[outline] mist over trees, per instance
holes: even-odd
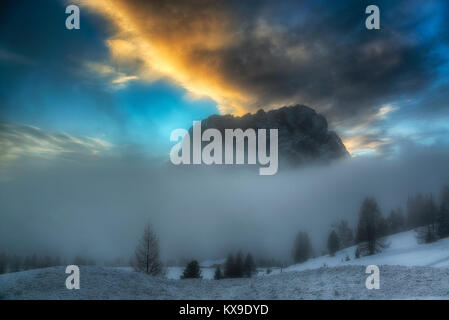
[[[249,277],[251,277],[256,271],[256,265],[252,256],[250,253],[248,253],[245,259],[243,268],[244,276]]]
[[[243,254],[239,251],[235,256],[232,253],[228,254],[227,258],[224,264],[224,271],[222,276],[221,274],[221,270],[218,265],[215,274],[215,279],[220,279],[221,277],[228,278],[232,278],[251,277],[256,271],[256,264],[251,254],[249,252],[243,260]]]
[[[419,194],[415,194],[417,195],[408,198],[407,203],[407,220],[409,228],[415,228],[423,226],[432,225],[436,223],[437,214],[438,210],[432,194],[425,194],[427,195]]]
[[[301,263],[306,261],[311,257],[312,253],[312,248],[310,240],[308,234],[305,232],[299,231],[295,239],[293,251],[293,261],[296,263]]]
[[[227,259],[226,260],[224,268],[224,277],[227,278],[238,278],[243,277],[244,273],[243,267],[243,262],[242,253],[238,252],[235,257],[232,253],[228,255]]]
[[[14,254],[0,253],[0,274],[4,273],[24,271],[34,269],[44,268],[56,266],[66,265],[70,263],[74,264],[72,260],[64,260],[57,256],[41,255],[34,254],[25,256]]]
[[[406,204],[407,214],[405,217],[401,208],[391,210],[389,216],[385,219],[382,214],[376,200],[369,197],[364,200],[360,210],[356,238],[356,242],[358,245],[356,252],[356,257],[363,255],[372,255],[382,250],[387,245],[382,237],[411,229],[416,230],[418,241],[422,243],[430,243],[449,236],[449,186],[443,186],[441,193],[439,206],[432,194],[424,194],[419,193],[413,196],[409,196]]]
[[[354,243],[354,235],[352,230],[349,226],[348,221],[344,219],[341,220],[341,221],[334,225],[334,229],[336,230],[337,236],[339,240],[340,248],[343,249],[352,246]]]
[[[384,217],[376,197],[366,197],[359,208],[357,226],[352,230],[347,219],[342,219],[333,224],[328,234],[323,236],[320,250],[326,255],[325,246],[329,255],[334,256],[337,251],[357,244],[356,256],[377,254],[387,245],[385,240],[386,236],[409,230],[415,230],[419,242],[428,243],[449,236],[449,186],[444,186],[438,197],[430,193],[417,193],[409,196],[405,204],[401,207],[396,204],[388,211],[388,215]],[[119,266],[132,265],[136,270],[156,276],[164,271],[160,256],[159,240],[149,223],[144,229],[132,261],[119,258],[109,266]],[[13,254],[0,253],[0,273],[23,271],[31,269],[71,264],[80,265],[96,265],[96,260],[77,255],[74,259],[67,260],[47,255],[39,255],[35,254],[24,256]],[[244,255],[240,252],[229,254],[223,267],[217,266],[214,279],[229,278],[250,277],[256,273],[256,264],[251,252]],[[287,263],[303,263],[313,256],[312,241],[307,232],[299,231],[294,239],[291,260]],[[270,256],[257,254],[257,266],[269,268],[287,265],[283,260],[271,258]],[[198,261],[190,261],[187,265],[182,278],[196,278],[202,276]],[[288,253],[283,255],[287,262]],[[316,240],[311,233],[314,244]]]
[[[437,228],[438,236],[441,238],[448,237],[449,235],[449,186],[445,186],[442,190],[441,195],[441,200],[440,209],[437,218]]]
[[[334,229],[333,229],[329,235],[327,244],[329,252],[331,256],[334,256],[336,252],[340,249],[340,241],[338,236]]]
[[[146,162],[121,161],[105,163],[100,166],[62,166],[29,172],[18,171],[8,183],[0,182],[0,252],[25,256],[35,252],[39,255],[59,255],[71,263],[76,255],[95,259],[99,266],[118,257],[126,258],[119,265],[129,265],[130,255],[134,259],[136,239],[141,233],[144,223],[150,218],[159,239],[161,260],[175,259],[177,266],[186,266],[177,262],[182,257],[189,259],[193,257],[199,261],[222,257],[235,248],[241,248],[252,253],[258,264],[262,258],[267,265],[277,266],[277,261],[292,263],[292,244],[299,228],[306,228],[316,253],[324,251],[332,222],[346,219],[353,230],[357,223],[357,213],[364,195],[375,196],[388,218],[390,210],[402,206],[406,218],[406,198],[419,192],[433,192],[437,201],[440,187],[449,180],[448,155],[444,157],[408,157],[400,161],[386,161],[359,158],[318,168],[307,168],[282,172],[266,180],[251,174],[222,174],[212,170],[207,175],[195,172],[195,168],[173,174],[173,170],[155,169]],[[38,185],[43,194],[30,189],[28,185]],[[52,208],[48,206],[48,198],[42,195],[52,196]],[[198,194],[208,194],[198,201]],[[421,168],[411,174],[412,168]],[[147,208],[152,208],[150,217]],[[97,172],[103,178],[98,180]]]
[[[406,226],[406,222],[405,217],[403,213],[402,208],[396,208],[398,209],[393,209],[391,210],[389,215],[387,218],[388,233],[390,234],[394,234],[405,230]]]
[[[449,218],[446,209],[447,208],[446,201],[447,186],[443,188],[441,195],[441,204],[438,206],[432,194],[422,195],[424,194],[417,194],[409,198],[407,202],[407,219],[408,227],[411,228],[416,229],[418,240],[423,243],[430,243],[448,235],[447,231]]]
[[[0,274],[2,274],[6,272],[6,255],[4,253],[0,253]]]

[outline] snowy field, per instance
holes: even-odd
[[[364,266],[343,266],[331,268],[322,268],[304,271],[284,272],[273,276],[238,279],[210,280],[173,280],[162,277],[154,277],[124,269],[99,267],[81,267],[81,288],[77,290],[66,290],[65,285],[66,276],[64,267],[55,267],[0,275],[0,296],[4,299],[444,299],[449,298],[449,268],[386,266],[381,266],[381,286],[379,290],[366,290],[365,285],[366,274]]]
[[[208,280],[213,277],[214,268],[206,264],[202,269],[204,279],[178,280],[183,268],[177,267],[169,268],[166,277],[154,277],[135,272],[130,268],[92,267],[81,267],[81,290],[66,290],[65,285],[66,276],[64,267],[53,267],[0,275],[0,299],[7,299],[449,299],[449,238],[430,244],[418,244],[413,230],[388,237],[389,247],[377,255],[355,259],[354,254],[354,247],[339,251],[334,257],[324,256],[312,259],[302,264],[294,265],[284,269],[276,269],[269,275],[262,271],[256,277],[239,279]],[[380,266],[380,290],[366,290],[365,285],[365,266],[372,264]]]

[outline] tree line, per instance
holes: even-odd
[[[383,237],[396,233],[413,229],[417,231],[417,238],[419,242],[429,243],[449,236],[449,186],[444,186],[441,191],[439,203],[432,194],[417,194],[408,198],[406,205],[406,215],[401,208],[394,209],[389,212],[388,216],[384,217],[376,200],[372,197],[365,198],[359,210],[358,222],[354,232],[346,220],[342,220],[338,223],[333,225],[327,239],[327,251],[332,257],[339,250],[356,245],[355,258],[365,255],[371,255],[379,252],[388,245]],[[301,263],[307,261],[313,254],[311,242],[306,232],[299,231],[294,241],[292,257],[295,263]]]
[[[32,269],[49,267],[54,266],[61,265],[61,260],[57,257],[43,256],[39,256],[35,254],[26,256],[22,256],[14,254],[0,253],[0,274],[11,272],[15,272],[27,270]]]
[[[12,272],[16,272],[49,267],[65,265],[69,264],[82,265],[94,265],[95,263],[94,259],[89,259],[78,256],[70,260],[62,259],[58,256],[42,255],[35,254],[23,256],[15,254],[0,253],[0,274]]]
[[[220,265],[217,263],[214,274],[214,279],[219,280],[225,278],[234,278],[251,277],[256,271],[256,265],[252,256],[249,252],[244,259],[242,253],[238,252],[235,256],[235,258],[233,254],[229,254],[224,265],[224,270],[222,271]],[[201,272],[199,264],[196,260],[192,260],[192,261],[188,263],[183,272],[181,279],[202,278]]]

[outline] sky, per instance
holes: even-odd
[[[219,258],[238,248],[273,257],[288,258],[292,242],[299,229],[309,232],[316,252],[323,249],[331,224],[344,217],[354,226],[361,203],[366,196],[376,197],[384,214],[404,204],[410,194],[432,192],[437,198],[442,186],[449,181],[449,4],[446,0],[370,1],[347,0],[219,1],[58,0],[20,1],[7,0],[0,3],[0,251],[24,254],[43,252],[62,255],[85,255],[102,259],[131,256],[141,227],[150,220],[158,232],[163,258]],[[237,171],[209,172],[168,170],[164,165],[169,159],[171,131],[178,128],[189,129],[194,121],[216,114],[242,115],[297,104],[307,105],[325,116],[331,128],[341,137],[352,158],[328,166],[303,168],[262,177],[252,172]],[[67,30],[65,7],[74,3],[80,7],[80,30]],[[367,30],[365,8],[373,3],[380,7],[380,30]]]
[[[166,159],[170,150],[169,134],[176,128],[189,128],[194,120],[200,120],[210,115],[230,113],[237,115],[295,104],[306,104],[326,116],[330,127],[338,133],[353,156],[394,156],[410,144],[431,145],[448,148],[449,116],[448,96],[449,88],[449,4],[445,1],[339,1],[163,1],[82,0],[70,1],[3,1],[0,16],[0,143],[3,150],[0,161],[3,167],[20,159],[57,157],[75,159],[94,156],[144,156]],[[381,30],[365,29],[365,7],[370,4],[378,4],[381,14]],[[80,30],[65,29],[65,6],[74,3],[80,7]]]

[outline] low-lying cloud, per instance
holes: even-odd
[[[259,256],[289,259],[294,236],[300,229],[309,232],[317,254],[323,249],[331,224],[344,217],[354,226],[363,197],[372,196],[378,199],[384,214],[404,204],[408,196],[418,192],[432,192],[437,195],[442,185],[449,183],[449,173],[447,169],[449,154],[442,154],[434,150],[416,151],[409,156],[396,160],[364,159],[351,159],[324,167],[313,167],[296,170],[281,169],[276,176],[259,176],[256,172],[230,168],[220,171],[204,170],[190,166],[186,168],[156,168],[143,162],[107,162],[72,165],[62,164],[37,169],[29,167],[12,172],[13,179],[0,182],[0,251],[23,254],[44,252],[70,257],[77,255],[87,256],[100,260],[131,256],[145,223],[151,221],[160,239],[163,258],[192,258],[203,259],[223,257],[230,250],[249,250]]]

